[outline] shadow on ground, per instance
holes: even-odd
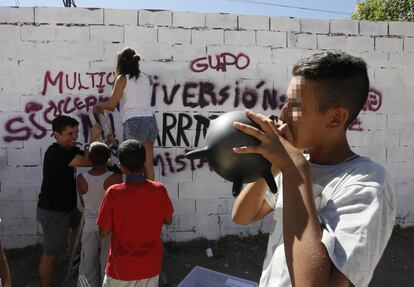
[[[163,269],[168,280],[168,286],[177,286],[190,271],[196,266],[200,266],[238,277],[254,281],[259,280],[267,242],[268,234],[261,234],[254,236],[242,238],[236,236],[228,236],[216,241],[210,241],[201,239],[183,243],[165,243],[166,251]],[[401,287],[414,286],[414,228],[403,229],[396,227],[390,241],[372,280],[370,287]],[[35,287],[40,286],[37,275],[37,267],[41,252],[41,246],[34,246],[21,249],[12,249],[6,251],[13,278],[13,287]],[[76,279],[72,278],[69,282],[64,283],[65,261],[58,266],[58,273],[56,277],[57,286],[63,286],[72,287],[76,286]],[[214,256],[210,258],[206,256],[206,248],[211,248]]]

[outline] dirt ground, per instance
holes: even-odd
[[[240,238],[236,236],[228,236],[218,241],[196,240],[184,243],[167,243],[163,269],[168,281],[168,286],[177,286],[190,271],[196,266],[200,266],[238,277],[258,282],[265,253],[268,234],[260,234],[259,235],[245,238]],[[414,286],[414,228],[401,229],[396,227],[390,241],[371,282],[370,287],[405,287]],[[40,287],[37,275],[37,267],[41,252],[41,246],[35,246],[22,249],[5,250],[12,273],[14,287]],[[76,287],[76,279],[72,278],[68,283],[63,282],[65,261],[58,266],[58,273],[56,277],[57,286]],[[206,256],[206,248],[211,248],[214,256],[210,258]],[[160,281],[160,286],[164,285]]]

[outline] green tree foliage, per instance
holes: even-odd
[[[414,22],[414,0],[367,0],[363,2],[358,1],[356,7],[356,11],[352,14],[352,18],[358,20],[383,21],[403,21]]]

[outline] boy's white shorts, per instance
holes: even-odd
[[[102,287],[158,287],[159,281],[159,275],[149,278],[140,280],[130,281],[123,281],[112,278],[107,274],[105,274]]]

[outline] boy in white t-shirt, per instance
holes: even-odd
[[[239,123],[234,124],[235,128],[255,137],[262,143],[258,146],[234,148],[235,153],[258,153],[270,161],[278,188],[277,196],[268,192],[264,180],[259,180],[246,186],[235,201],[232,214],[233,221],[240,224],[248,224],[261,219],[274,210],[273,221],[260,283],[261,287],[313,286],[322,287],[368,286],[374,272],[392,232],[395,215],[395,200],[384,168],[365,157],[358,156],[351,150],[346,137],[347,128],[354,120],[367,100],[369,87],[366,63],[361,59],[342,52],[321,52],[301,60],[293,68],[293,76],[287,91],[287,104],[283,107],[278,124],[266,117],[247,111],[247,116],[259,125],[261,130]],[[308,160],[301,151],[306,149],[309,154]]]
[[[79,279],[78,286],[84,286],[85,281],[92,287],[102,286],[102,281],[105,273],[104,272],[110,244],[110,239],[103,239],[99,237],[99,229],[96,222],[100,205],[105,193],[106,189],[112,185],[117,184],[122,182],[122,175],[108,171],[107,164],[110,157],[110,151],[106,144],[99,142],[93,142],[90,147],[88,156],[93,165],[89,171],[78,175],[77,180],[77,189],[84,207],[83,214],[85,221],[82,233],[81,245],[82,243],[81,259],[79,269]]]

